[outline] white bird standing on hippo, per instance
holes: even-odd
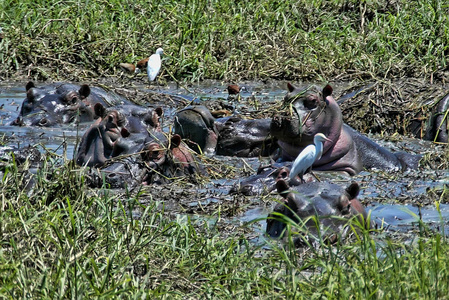
[[[161,66],[161,56],[163,53],[163,49],[159,47],[156,51],[156,53],[151,55],[148,60],[147,67],[147,73],[149,81],[154,81],[157,76],[159,73]]]
[[[306,172],[312,168],[313,163],[321,158],[323,151],[323,142],[328,141],[333,142],[325,136],[325,135],[321,133],[317,133],[313,138],[314,144],[310,144],[302,150],[292,165],[289,177],[291,181],[298,174],[302,182],[304,182],[303,176]]]

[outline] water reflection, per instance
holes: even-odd
[[[449,204],[439,204],[439,212],[434,205],[424,207],[420,209],[416,206],[408,204],[404,205],[392,204],[385,204],[373,203],[366,208],[371,211],[371,218],[378,225],[390,230],[406,232],[410,230],[411,226],[417,228],[420,219],[431,228],[433,229],[437,228],[447,234],[449,233]]]

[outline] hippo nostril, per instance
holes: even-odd
[[[113,178],[117,175],[115,173],[111,173],[107,176],[110,178]]]

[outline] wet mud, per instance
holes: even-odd
[[[331,172],[315,172],[323,179],[345,186],[352,181],[358,182],[361,188],[359,199],[372,213],[373,220],[391,232],[410,232],[417,227],[416,216],[440,230],[449,224],[449,166],[449,145],[434,143],[420,139],[426,129],[429,116],[437,101],[449,91],[448,87],[443,84],[430,84],[421,80],[411,79],[407,81],[354,84],[345,82],[335,84],[334,94],[342,109],[345,122],[389,149],[424,155],[419,170],[403,172],[364,171],[353,177]],[[239,180],[256,173],[258,166],[271,163],[269,158],[242,158],[204,155],[199,158],[207,170],[207,175],[197,175],[195,182],[181,178],[165,185],[133,186],[125,190],[117,190],[116,195],[139,194],[139,201],[143,204],[156,200],[167,214],[174,217],[178,215],[189,215],[192,219],[210,223],[218,228],[224,235],[239,232],[255,242],[262,241],[265,224],[264,219],[280,198],[275,194],[256,196],[230,195],[229,190]],[[192,103],[204,104],[218,116],[237,114],[250,118],[271,117],[278,108],[285,94],[286,82],[249,82],[239,83],[246,88],[240,94],[240,99],[229,99],[226,89],[227,83],[219,82],[205,82],[195,85],[185,85],[173,83],[163,86],[150,86],[142,82],[119,82],[115,79],[108,82],[98,82],[94,83],[121,95],[135,103],[146,107],[162,106],[164,110],[163,131],[168,132],[172,130],[173,118],[176,111]],[[3,136],[3,143],[0,155],[5,155],[10,149],[36,145],[42,150],[73,158],[81,137],[90,124],[64,125],[55,128],[19,127],[8,125],[17,115],[25,95],[25,82],[0,83],[0,130]],[[435,206],[437,202],[442,204],[439,213]],[[139,209],[132,213],[138,219]],[[295,84],[299,87],[309,85],[305,83]]]

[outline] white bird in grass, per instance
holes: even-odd
[[[151,55],[148,60],[147,67],[147,73],[149,81],[154,81],[158,74],[160,70],[161,66],[161,56],[163,53],[163,49],[161,48],[156,49],[156,53]]]
[[[323,134],[319,133],[314,136],[314,144],[309,145],[303,149],[296,159],[292,165],[289,177],[291,181],[298,174],[302,182],[304,182],[303,176],[307,170],[311,170],[313,163],[321,158],[323,150],[323,141],[332,141]]]

